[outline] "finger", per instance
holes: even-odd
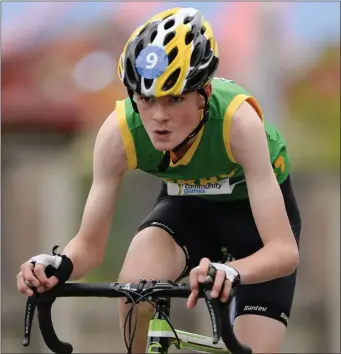
[[[206,280],[206,279],[210,264],[211,264],[210,260],[207,258],[202,258],[199,264],[198,275],[198,280],[200,283],[204,283]]]
[[[192,291],[193,292],[198,291],[198,270],[199,269],[196,268],[192,269],[189,275],[189,281],[190,287]]]
[[[32,296],[34,294],[33,290],[29,288],[25,282],[25,279],[22,272],[19,272],[17,275],[17,288],[19,292],[28,296]]]
[[[35,275],[39,281],[41,286],[45,287],[45,286],[49,284],[48,278],[46,277],[45,270],[45,266],[42,264],[36,264],[33,270],[33,271]]]
[[[48,288],[52,288],[58,284],[59,283],[59,279],[54,276],[50,276],[52,277],[48,278],[49,284],[48,283]]]
[[[192,292],[189,296],[187,302],[187,308],[190,308],[188,309],[195,307],[195,306],[197,303],[197,295],[196,295]]]
[[[40,284],[39,280],[36,278],[33,272],[34,266],[32,263],[28,262],[25,262],[21,267],[21,269],[24,279],[31,283],[33,286],[38,287]]]
[[[220,299],[223,302],[227,302],[227,301],[229,298],[230,293],[231,289],[231,282],[229,280],[225,280],[224,284],[224,288],[221,296]]]
[[[212,298],[217,298],[224,284],[225,278],[225,272],[222,270],[217,270],[213,287],[212,288],[211,294]]]
[[[46,291],[52,288],[58,284],[59,283],[59,279],[54,276],[49,277],[51,278],[47,278],[47,284],[45,281],[44,285],[39,286],[37,289],[38,292],[41,293]]]
[[[37,291],[38,293],[42,293],[46,291],[47,290],[43,285],[39,285],[41,286],[37,287]]]

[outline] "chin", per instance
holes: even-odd
[[[169,141],[152,141],[152,143],[155,149],[159,151],[164,151],[171,150],[177,146],[179,144]]]

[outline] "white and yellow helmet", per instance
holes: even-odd
[[[173,8],[157,14],[144,24],[135,30],[127,42],[120,57],[118,68],[119,77],[130,92],[135,92],[146,96],[161,97],[171,95],[180,95],[187,92],[192,92],[200,89],[209,83],[213,78],[218,66],[218,47],[213,35],[212,29],[209,23],[204,20],[201,12],[193,8]]]

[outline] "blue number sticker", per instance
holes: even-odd
[[[148,46],[141,51],[136,61],[135,65],[138,72],[141,76],[147,79],[154,79],[164,73],[168,65],[168,57],[166,53],[163,48],[156,46]]]

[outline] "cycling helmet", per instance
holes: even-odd
[[[127,88],[134,110],[138,112],[136,104],[133,99],[134,92],[145,96],[160,97],[172,95],[177,96],[188,92],[199,91],[205,98],[204,117],[198,126],[183,142],[173,149],[175,152],[198,133],[208,118],[208,99],[203,87],[211,82],[218,67],[218,47],[213,35],[212,29],[209,23],[205,21],[201,12],[193,8],[174,8],[162,12],[154,16],[144,24],[136,29],[127,42],[120,57],[118,67],[118,73],[121,80]],[[161,171],[168,167],[170,155],[168,151],[165,157]]]
[[[201,12],[193,8],[174,8],[160,13],[154,16],[148,21],[137,29],[128,40],[120,57],[118,69],[119,77],[127,88],[133,91],[146,96],[162,97],[168,95],[178,95],[197,90],[210,82],[216,71],[218,63],[218,48],[210,24],[204,20]]]

